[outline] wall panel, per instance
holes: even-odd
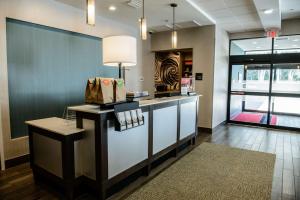
[[[10,123],[11,127],[11,137],[15,138],[27,135],[26,127],[23,121],[54,116],[61,117],[66,106],[80,104],[84,103],[84,97],[85,85],[88,78],[97,76],[112,77],[117,77],[117,72],[116,68],[102,67],[102,42],[100,38],[93,37],[76,33],[20,21],[11,19],[7,19],[6,25],[7,35],[8,84],[9,90]]]

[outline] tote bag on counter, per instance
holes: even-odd
[[[85,95],[85,99],[86,103],[95,104],[102,104],[113,103],[114,99],[114,89],[113,85],[114,83],[114,79],[112,78],[107,78],[95,77],[97,78],[89,79],[87,82],[86,90]]]
[[[126,91],[125,84],[123,79],[115,79],[114,82],[114,98],[115,102],[119,102],[126,101]]]

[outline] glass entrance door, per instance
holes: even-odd
[[[272,125],[277,126],[285,127],[300,128],[300,63],[286,63],[284,64],[274,64],[273,69],[273,75],[271,99],[271,106],[270,111],[274,118]]]
[[[230,121],[253,124],[268,124],[269,120],[270,94],[270,84],[271,68],[269,64],[247,64],[243,65],[231,65],[231,87],[230,96]]]
[[[282,36],[274,38],[265,38],[235,39],[231,40],[230,45],[229,87],[227,121],[237,123],[266,126],[266,127],[281,128],[300,131],[300,35],[293,35],[291,36]]]

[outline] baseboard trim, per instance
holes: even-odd
[[[28,154],[18,157],[7,160],[5,160],[5,167],[6,169],[9,168],[19,165],[24,163],[29,162],[29,154]]]
[[[214,128],[199,127],[198,128],[198,132],[200,133],[204,132],[205,133],[212,133],[216,131],[222,127],[226,124],[228,123],[225,121],[222,122]]]
[[[213,129],[212,131],[215,132],[216,131],[222,127],[227,124],[227,121],[224,121],[222,122],[214,128]]]
[[[202,127],[198,127],[198,133],[212,133],[213,130],[210,128]]]

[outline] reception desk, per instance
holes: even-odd
[[[199,101],[199,96],[180,96],[176,97],[171,97],[140,101],[139,105],[142,110],[144,118],[144,124],[121,132],[115,129],[116,117],[113,109],[100,109],[100,107],[95,105],[85,105],[70,107],[68,109],[76,113],[76,131],[85,130],[79,139],[75,140],[71,151],[74,155],[74,165],[67,165],[70,169],[55,169],[60,172],[71,170],[73,174],[74,187],[82,182],[88,188],[93,190],[101,200],[107,198],[107,191],[120,182],[136,172],[140,171],[147,175],[150,173],[154,162],[165,155],[172,154],[175,158],[183,145],[194,145],[197,132],[197,124]],[[31,152],[33,156],[39,150],[32,146],[40,146],[40,140],[35,136],[33,131],[30,131],[31,138]],[[43,156],[39,155],[39,163],[32,159],[32,167],[44,162],[40,160]],[[35,123],[27,122],[29,126],[29,130],[34,130]],[[53,170],[50,170],[45,166],[38,166],[53,174]],[[69,198],[75,196],[69,190]],[[63,179],[62,173],[55,175]],[[43,139],[44,144],[41,146],[48,146]],[[60,156],[58,160],[65,159]],[[49,140],[49,144],[54,142]],[[58,168],[63,166],[61,164]]]

